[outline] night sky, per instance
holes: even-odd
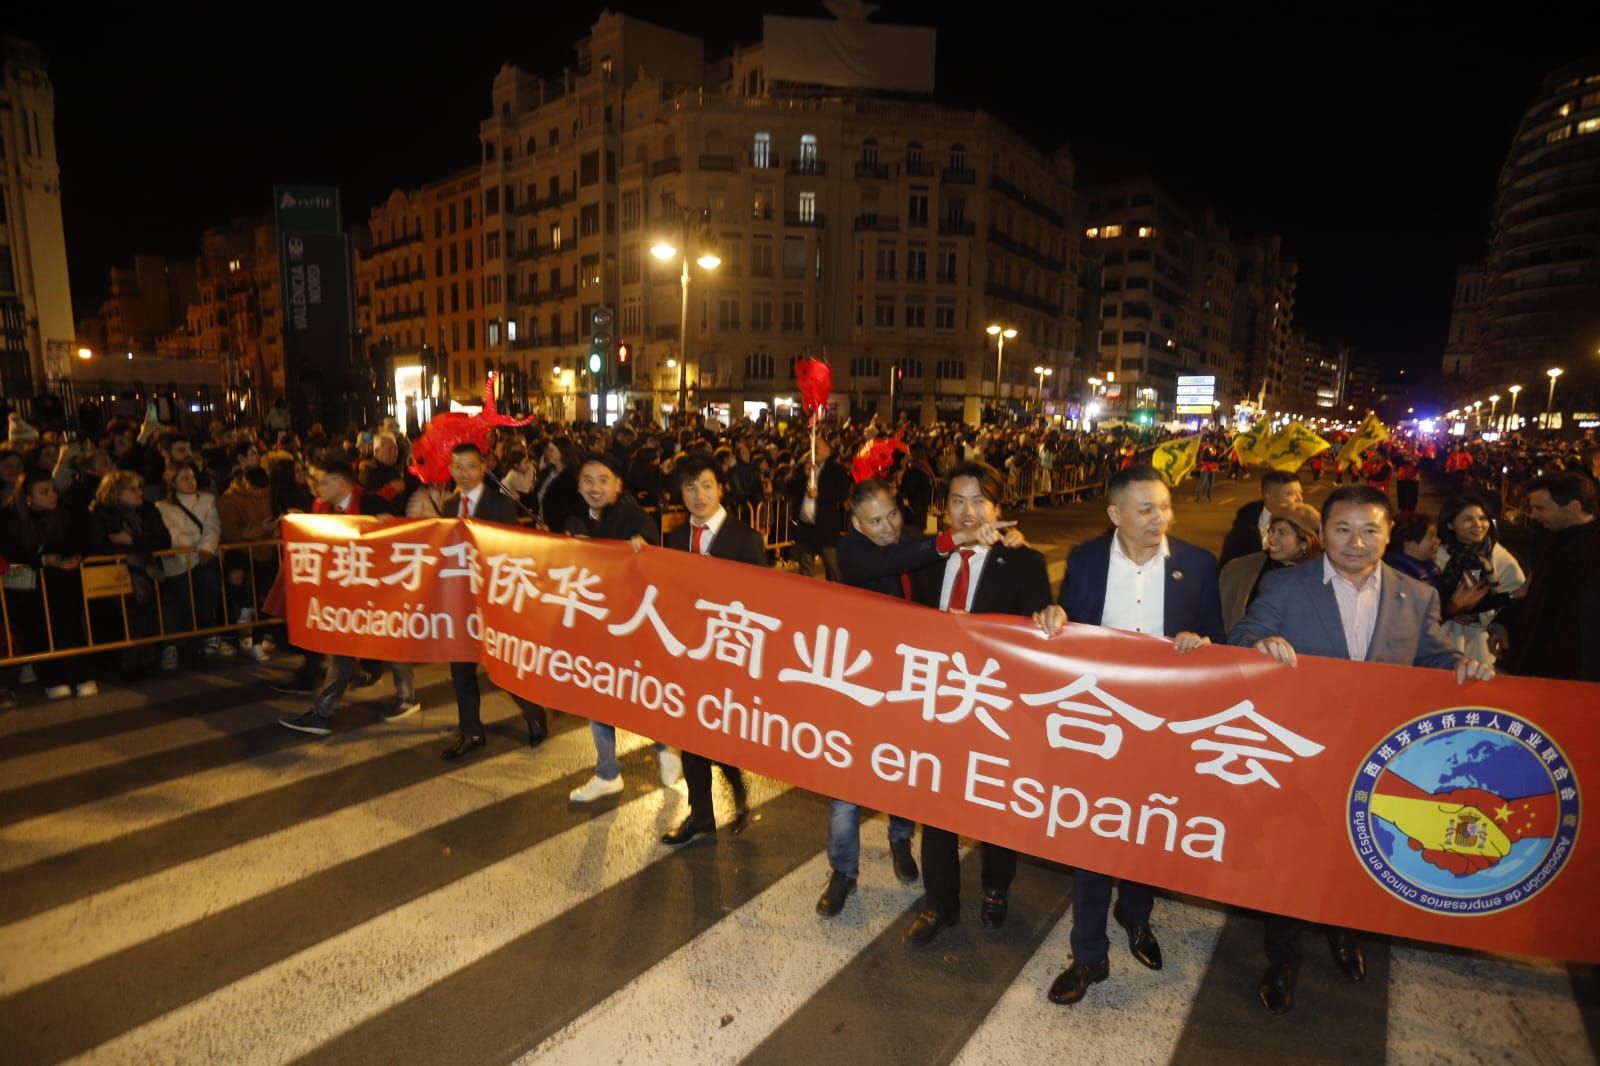
[[[1584,37],[1519,5],[1523,29],[1500,19],[1462,22],[1459,9],[1411,14],[1340,7],[1324,19],[1283,6],[1165,13],[1152,5],[1013,7],[887,2],[876,20],[938,26],[938,94],[945,102],[993,110],[1047,151],[1069,142],[1080,167],[1113,175],[1148,169],[1188,197],[1212,203],[1235,232],[1278,232],[1301,265],[1297,320],[1317,340],[1350,342],[1389,365],[1436,366],[1444,343],[1456,267],[1483,254],[1497,173],[1522,113],[1551,69],[1581,57]],[[476,162],[478,121],[489,112],[490,83],[505,60],[549,77],[573,61],[572,45],[591,26],[601,7],[566,3],[508,7],[363,14],[359,28],[319,40],[314,9],[254,7],[247,26],[216,5],[121,23],[72,15],[72,5],[51,5],[55,14],[8,15],[7,32],[27,36],[48,51],[57,97],[57,131],[74,302],[80,317],[104,298],[108,268],[144,251],[190,259],[205,226],[268,211],[274,182],[328,183],[343,189],[347,222],[358,221],[393,188],[414,186]],[[760,37],[760,13],[826,16],[819,2],[620,4],[617,9],[705,37],[712,58]],[[170,27],[209,25],[203,38]],[[290,14],[279,27],[265,23],[274,11]]]

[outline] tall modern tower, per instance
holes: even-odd
[[[1542,392],[1547,369],[1560,366],[1565,372],[1556,393],[1556,410],[1593,412],[1600,403],[1600,55],[1558,70],[1546,78],[1520,124],[1501,173],[1486,267],[1482,312],[1483,362],[1478,377],[1520,381],[1534,393]]]
[[[61,205],[61,186],[54,131],[54,95],[43,54],[33,45],[15,38],[6,38],[0,51],[0,207],[0,389],[9,400],[31,395],[48,377],[66,374],[75,336]]]

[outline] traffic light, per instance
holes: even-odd
[[[591,347],[588,362],[590,372],[609,380],[608,365],[614,343],[612,310],[603,307],[591,309]]]
[[[631,387],[633,380],[632,350],[626,342],[618,342],[615,348],[612,378],[614,385],[620,388]]]

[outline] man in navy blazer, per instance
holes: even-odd
[[[1430,586],[1382,563],[1392,528],[1392,506],[1385,492],[1356,484],[1333,491],[1323,506],[1323,538],[1327,549],[1322,561],[1276,571],[1264,577],[1259,595],[1227,637],[1232,644],[1252,647],[1288,666],[1295,666],[1298,654],[1455,670],[1459,684],[1469,678],[1487,680],[1494,676],[1493,668],[1465,657],[1450,644],[1441,627],[1438,593]],[[1302,960],[1299,943],[1302,921],[1269,914],[1265,918],[1265,942],[1270,964],[1257,989],[1259,1001],[1270,1013],[1283,1014],[1292,1009],[1297,975]],[[1329,941],[1334,960],[1347,979],[1358,983],[1365,975],[1364,951],[1345,930],[1329,929]]]
[[[1186,653],[1224,637],[1216,560],[1209,552],[1166,535],[1172,521],[1171,494],[1161,475],[1150,466],[1135,466],[1116,473],[1108,483],[1108,514],[1115,531],[1078,546],[1070,555],[1059,601],[1069,621],[1171,638],[1178,651]],[[1147,885],[1123,880],[1115,909],[1111,907],[1112,877],[1080,868],[1074,872],[1073,926],[1071,932],[1073,963],[1053,983],[1048,996],[1054,1003],[1071,1004],[1081,1000],[1090,986],[1109,977],[1107,920],[1108,910],[1127,931],[1131,953],[1142,964],[1157,971],[1163,965],[1160,947],[1150,927],[1154,891]]]

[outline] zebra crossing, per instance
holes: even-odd
[[[657,838],[684,816],[682,790],[660,788],[648,742],[620,735],[625,792],[590,809],[569,804],[566,794],[592,772],[593,751],[584,721],[557,715],[549,741],[530,752],[515,707],[501,694],[485,699],[488,750],[458,765],[437,758],[455,718],[443,667],[418,669],[425,714],[396,724],[377,720],[388,683],[347,703],[330,739],[309,739],[274,724],[297,703],[264,687],[282,671],[246,664],[66,704],[28,705],[0,714],[0,1029],[7,1063],[287,1062],[370,1063],[942,1063],[1306,1061],[1594,1063],[1600,1011],[1592,968],[1375,942],[1366,984],[1345,986],[1313,955],[1293,1015],[1271,1019],[1252,999],[1261,964],[1258,921],[1196,900],[1162,899],[1154,916],[1168,965],[1157,973],[1138,967],[1114,936],[1111,978],[1074,1008],[1053,1007],[1043,994],[1069,957],[1070,875],[1055,865],[1024,860],[1012,893],[1012,920],[994,933],[976,923],[976,855],[963,860],[969,914],[926,952],[899,941],[919,896],[892,878],[881,817],[864,824],[861,884],[838,919],[819,920],[812,907],[827,873],[825,801],[777,782],[753,779],[751,829],[672,853]]]

